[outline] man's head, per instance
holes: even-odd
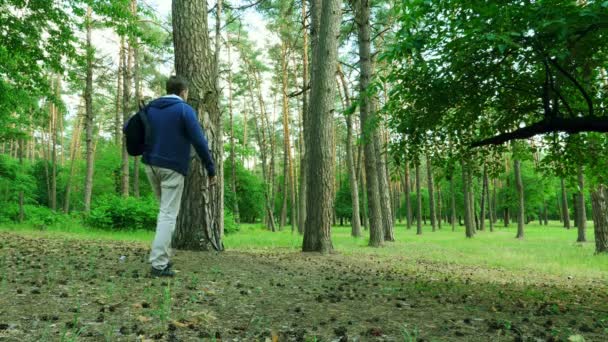
[[[188,89],[189,85],[187,80],[179,76],[170,76],[166,83],[166,91],[168,95],[176,95],[181,97],[185,101],[187,101],[188,95]]]

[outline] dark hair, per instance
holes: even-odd
[[[189,87],[188,81],[183,78],[179,76],[170,76],[166,83],[166,90],[167,94],[180,95],[181,92],[185,90]]]

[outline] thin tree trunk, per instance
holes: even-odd
[[[440,185],[437,189],[437,221],[438,229],[441,229],[442,227],[442,223],[443,219],[442,214],[442,193]]]
[[[140,83],[141,83],[140,56],[140,50],[139,46],[138,37],[134,36],[132,39],[133,67],[133,81],[135,89],[135,101],[137,110],[141,104],[142,99]],[[136,156],[134,159],[133,193],[136,198],[140,198],[140,157]],[[133,16],[137,19],[137,0],[131,0],[131,11]]]
[[[131,75],[132,51],[132,42],[129,38],[129,45],[124,45],[123,75],[123,100],[122,104],[123,114],[123,122],[126,122],[129,118],[131,106],[130,104],[131,100],[131,95],[130,91],[131,87]],[[127,197],[129,194],[129,156],[126,149],[126,140],[123,138],[122,162],[121,173],[121,193],[123,197]]]
[[[497,180],[495,179],[493,180],[492,195],[492,204],[491,217],[494,224],[497,223],[498,219],[497,208],[498,208],[497,195],[497,190],[496,192],[497,186]]]
[[[417,225],[417,235],[421,235],[422,233],[422,200],[420,178],[420,167],[418,163],[415,166],[415,177],[416,185],[417,207],[416,211]]]
[[[488,180],[487,169],[486,165],[484,165],[483,174],[483,181],[481,197],[481,202],[480,207],[481,205],[480,218],[480,229],[481,231],[485,231],[486,212],[486,195],[488,192]],[[488,198],[488,203],[489,201],[489,196]]]
[[[525,208],[524,189],[521,174],[521,167],[520,162],[517,158],[514,162],[514,170],[515,174],[516,186],[518,194],[519,209],[518,216],[518,228],[516,238],[523,239],[524,235],[524,230]]]
[[[221,115],[219,108],[219,89],[217,85],[217,70],[216,60],[211,52],[207,20],[207,1],[172,0],[172,11],[173,37],[175,55],[175,66],[176,74],[190,81],[189,102],[196,111],[203,126],[210,145],[210,149],[215,161],[217,184],[213,187],[209,186],[207,177],[199,158],[194,158],[188,175],[185,180],[181,209],[177,221],[173,242],[174,248],[198,250],[210,250],[209,244],[214,250],[223,251],[223,181],[223,139]]]
[[[578,223],[578,235],[577,242],[586,242],[586,221],[587,221],[585,204],[584,189],[584,170],[582,166],[579,166],[578,171],[578,186],[577,203],[577,207],[578,217],[577,215]]]
[[[300,174],[299,205],[298,232],[303,235],[304,231],[306,217],[306,200],[307,172],[306,144],[309,139],[307,126],[308,110],[308,93],[309,79],[308,56],[308,27],[306,23],[306,19],[308,15],[306,5],[308,1],[302,1],[302,27],[303,43],[302,66],[302,122],[304,143],[302,145],[302,150],[300,164]]]
[[[596,250],[596,254],[604,253],[608,253],[608,188],[602,184],[592,193],[592,202],[593,210],[592,210],[594,225],[595,240]]]
[[[345,119],[347,128],[346,149],[346,158],[352,202],[351,235],[355,237],[361,237],[361,229],[359,205],[359,192],[356,173],[354,157],[353,156],[353,115],[346,115]],[[347,85],[339,64],[338,65],[338,75],[343,89],[346,108],[351,108],[351,103]]]
[[[334,251],[331,239],[331,229],[334,188],[334,163],[333,152],[329,149],[334,138],[333,116],[335,93],[335,79],[337,60],[339,30],[341,22],[341,2],[337,0],[313,0],[311,9],[313,30],[319,29],[317,42],[313,50],[313,73],[311,87],[311,103],[316,104],[309,113],[309,137],[306,148],[309,162],[308,175],[307,214],[302,251],[328,253]]]
[[[114,138],[114,142],[117,146],[121,146],[122,142],[122,128],[123,124],[122,115],[123,117],[122,108],[122,99],[123,93],[122,88],[123,82],[122,75],[123,77],[124,59],[124,39],[122,39],[119,48],[119,64],[117,70],[117,89],[116,93],[115,114],[114,123],[115,127]]]
[[[71,196],[71,190],[72,180],[74,176],[75,166],[77,158],[79,154],[81,132],[83,119],[82,114],[78,114],[76,119],[76,123],[72,135],[72,140],[70,152],[70,168],[66,185],[64,200],[64,205],[63,210],[65,214],[69,213]]]
[[[456,231],[455,230],[456,220],[456,201],[455,192],[454,179],[454,175],[450,175],[450,180],[451,206],[451,220],[452,232]]]
[[[18,220],[20,223],[24,221],[25,214],[24,213],[24,191],[20,189],[18,197],[19,205],[19,211]],[[21,168],[23,168],[24,160],[24,150],[25,138],[21,137],[19,140],[19,163]]]
[[[429,205],[430,210],[429,211],[431,224],[433,233],[437,227],[436,219],[437,221],[434,193],[434,180],[431,160],[427,153],[426,157],[427,167],[427,181],[428,185]]]
[[[465,236],[468,238],[472,238],[474,229],[473,224],[472,212],[471,207],[471,198],[469,192],[471,191],[469,181],[470,180],[469,175],[468,165],[464,162],[462,162],[462,172],[463,184],[464,206]]]
[[[570,229],[570,225],[569,210],[568,205],[567,194],[565,184],[565,182],[563,178],[561,178],[562,199],[562,211],[564,226],[565,228]]]
[[[59,113],[59,108],[55,104],[51,104],[50,119],[51,149],[51,191],[50,198],[51,200],[50,205],[51,209],[55,211],[57,208],[57,124]],[[55,96],[59,99],[60,93],[60,77],[58,74],[57,77],[56,82],[52,85],[55,89]]]
[[[404,183],[405,187],[406,207],[407,212],[406,213],[407,229],[411,229],[412,221],[412,207],[411,203],[410,170],[409,165],[406,161],[405,166],[405,179]]]
[[[87,32],[86,55],[86,62],[87,66],[86,73],[86,79],[84,96],[85,102],[85,113],[86,117],[85,121],[86,159],[86,172],[84,188],[84,212],[89,213],[91,206],[91,201],[93,184],[94,164],[94,153],[93,149],[94,131],[94,114],[92,104],[93,82],[93,65],[94,51],[91,40],[92,32],[92,11],[89,6],[87,10],[86,27]]]
[[[231,188],[234,198],[234,204],[232,209],[235,221],[237,224],[240,222],[240,218],[238,202],[238,194],[236,186],[237,180],[236,172],[235,139],[234,129],[233,108],[232,85],[232,72],[231,51],[230,46],[227,47],[228,65],[228,103],[230,126],[230,142],[231,178]],[[244,128],[246,125],[246,121],[243,124]]]
[[[495,206],[494,208],[495,203],[490,196],[489,182],[488,178],[487,171],[485,173],[486,193],[486,197],[488,202],[489,222],[490,232],[494,231],[494,218]]]

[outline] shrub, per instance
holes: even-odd
[[[24,222],[38,226],[49,226],[64,222],[68,219],[67,215],[57,212],[52,211],[49,207],[26,204],[24,207]],[[17,203],[8,203],[0,207],[0,222],[18,222],[19,218],[19,207]]]
[[[125,198],[115,195],[105,195],[97,199],[94,203],[91,211],[86,220],[89,225],[99,228],[117,230],[130,230],[141,229],[154,231],[156,226],[156,222],[158,211],[158,205],[155,199],[150,196],[139,198],[130,197]]]
[[[227,234],[235,233],[239,231],[239,226],[235,221],[233,213],[230,210],[226,209],[224,211],[224,233]]]

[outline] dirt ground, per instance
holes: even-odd
[[[504,271],[434,263],[408,263],[406,259],[369,256],[323,256],[281,251],[258,253],[231,252],[215,253],[177,252],[174,268],[180,272],[172,280],[150,278],[146,244],[33,238],[0,232],[0,341],[286,341],[608,341],[608,290],[605,282],[557,282],[530,275],[530,280],[518,278]]]

